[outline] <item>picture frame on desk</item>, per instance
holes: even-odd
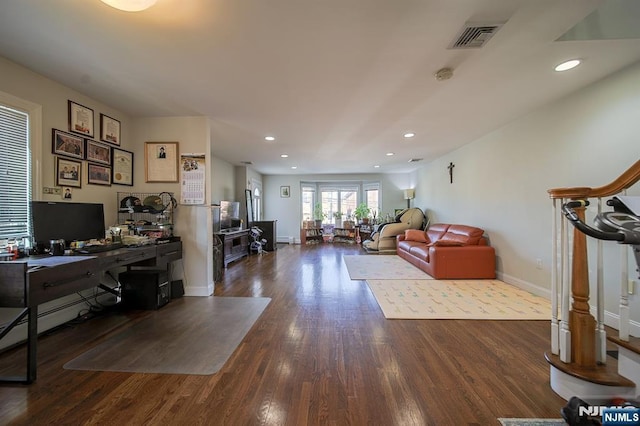
[[[82,162],[59,157],[56,157],[56,186],[60,186],[77,188],[81,188],[82,174]]]

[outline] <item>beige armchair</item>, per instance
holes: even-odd
[[[421,209],[417,208],[411,208],[405,210],[396,217],[396,222],[383,224],[379,226],[378,230],[371,235],[371,238],[363,242],[363,247],[368,250],[379,251],[395,251],[396,247],[396,236],[403,233],[408,229],[422,229],[425,217]]]

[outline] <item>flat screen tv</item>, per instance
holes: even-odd
[[[238,230],[241,228],[240,207],[240,203],[233,201],[220,201],[220,232],[226,232]]]
[[[33,201],[31,205],[31,209],[33,228],[33,238],[35,243],[48,245],[50,240],[59,239],[64,239],[68,246],[71,241],[82,241],[105,238],[105,229],[104,208],[103,204],[91,203],[80,203]]]

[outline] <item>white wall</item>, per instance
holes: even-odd
[[[277,231],[277,240],[281,242],[287,242],[291,236],[299,243],[301,220],[301,193],[300,188],[301,182],[361,182],[366,181],[371,182],[380,181],[381,193],[382,215],[388,213],[393,214],[395,209],[406,208],[407,202],[403,197],[403,190],[412,186],[411,176],[407,174],[348,174],[344,175],[328,174],[326,175],[263,175],[264,207],[264,220],[278,220]],[[290,186],[290,198],[280,198],[280,186]],[[412,207],[420,207],[412,203]]]
[[[550,287],[551,241],[551,202],[546,191],[551,188],[577,186],[597,187],[611,182],[640,158],[640,64],[636,64],[602,81],[511,123],[421,168],[418,173],[416,206],[428,209],[433,222],[446,222],[469,224],[485,229],[498,255],[498,271],[505,280],[547,293]],[[606,309],[617,314],[619,287],[617,275],[608,273]],[[607,248],[608,271],[619,271],[619,248],[616,243],[604,243]],[[640,321],[639,296],[634,294],[630,299],[633,321]],[[447,165],[454,162],[454,182],[450,185]],[[635,262],[631,260],[630,277],[637,277]],[[628,194],[640,195],[640,185],[636,185]],[[543,269],[536,269],[536,259],[542,259]],[[590,242],[589,250],[593,252],[594,243]]]

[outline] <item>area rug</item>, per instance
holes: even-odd
[[[548,300],[498,280],[391,280],[369,279],[367,283],[387,319],[464,319],[487,320],[551,320],[551,306]]]
[[[375,256],[357,255],[344,255],[343,259],[347,267],[349,275],[352,280],[356,280],[379,279],[383,280],[388,279],[416,279],[427,280],[432,279],[429,275],[405,260],[396,255]]]
[[[215,297],[185,297],[162,308],[140,322],[105,341],[64,365],[64,369],[79,370],[177,374],[208,375],[216,373],[230,357],[272,299],[267,298]]]
[[[525,418],[499,418],[501,425],[506,426],[566,426],[567,424],[564,420],[560,419],[547,419]]]

